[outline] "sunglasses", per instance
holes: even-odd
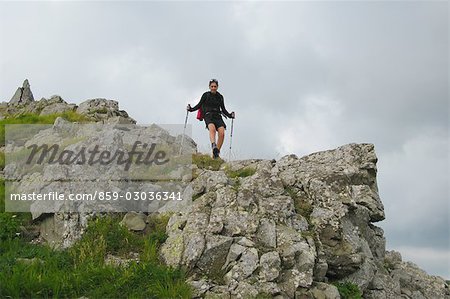
[[[209,83],[209,84],[214,83],[218,84],[218,80],[216,79],[211,79]]]

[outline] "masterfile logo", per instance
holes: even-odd
[[[41,164],[45,163],[52,164],[58,163],[62,165],[68,165],[75,164],[80,165],[84,164],[93,165],[97,164],[102,165],[106,165],[114,163],[118,165],[125,165],[123,170],[128,171],[133,162],[138,165],[143,164],[149,166],[153,164],[160,165],[168,163],[170,160],[166,158],[167,154],[165,151],[160,150],[154,153],[156,145],[154,142],[149,147],[147,143],[143,143],[140,141],[135,141],[130,152],[119,150],[113,152],[106,150],[100,151],[99,149],[100,145],[96,144],[93,149],[87,149],[86,147],[82,147],[80,151],[66,150],[68,149],[61,150],[59,144],[53,144],[50,146],[47,144],[43,144],[39,146],[37,144],[33,144],[27,147],[31,152],[25,164],[30,164],[34,163]],[[146,152],[137,149],[140,144]],[[36,159],[33,158],[40,152],[40,156]],[[136,160],[132,159],[136,156]]]
[[[20,212],[31,211],[35,213],[66,211],[99,211],[122,212],[133,210],[148,212],[157,210],[170,201],[180,201],[189,196],[185,189],[192,176],[192,153],[196,151],[192,142],[182,147],[181,142],[189,143],[190,127],[186,130],[180,125],[154,125],[147,126],[131,124],[80,124],[65,122],[57,122],[53,125],[5,125],[5,184],[6,210]],[[187,136],[173,136],[173,132],[187,132]]]

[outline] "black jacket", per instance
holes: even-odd
[[[207,112],[211,112],[222,113],[226,116],[230,118],[232,117],[231,114],[226,109],[224,105],[224,100],[222,95],[218,92],[214,94],[209,91],[203,94],[199,103],[193,107],[191,108],[190,112],[198,110],[201,106],[204,116]]]

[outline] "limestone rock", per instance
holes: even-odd
[[[128,113],[123,110],[119,110],[119,106],[118,101],[113,100],[109,100],[102,98],[97,98],[93,99],[90,99],[83,102],[78,105],[76,112],[92,119],[96,121],[105,120],[112,117],[120,116],[124,118],[129,118]],[[137,122],[130,118],[133,124]]]
[[[76,109],[76,105],[75,104],[59,103],[54,103],[47,106],[46,106],[41,110],[40,115],[44,115],[53,114],[63,113],[69,111],[73,111]]]
[[[132,212],[128,212],[124,217],[120,223],[126,227],[130,230],[135,231],[141,231],[145,229],[146,225],[145,218],[146,218],[145,214],[141,213]]]
[[[349,282],[357,286],[366,298],[448,298],[448,286],[443,279],[430,277],[411,264],[402,262],[400,256],[385,252],[385,240],[382,229],[373,224],[384,219],[384,208],[378,194],[376,178],[376,156],[372,144],[348,144],[333,150],[320,152],[299,158],[292,154],[277,160],[252,159],[225,163],[218,171],[203,170],[191,183],[193,194],[200,195],[183,213],[172,216],[174,223],[183,218],[186,224],[183,229],[168,229],[169,238],[163,246],[175,248],[179,237],[183,235],[182,258],[177,259],[177,264],[189,268],[189,278],[204,298],[246,298],[260,296],[270,296],[274,298],[340,298],[338,289],[328,281]],[[255,173],[250,176],[231,179],[227,177],[227,170],[237,171],[247,167],[255,168]],[[170,260],[171,255],[165,249],[162,255]]]
[[[9,102],[11,104],[19,105],[23,105],[31,102],[34,101],[33,93],[32,92],[30,88],[30,83],[29,85],[28,79],[25,79],[23,83],[22,87],[19,87]]]
[[[277,251],[274,251],[263,254],[260,259],[260,267],[261,267],[259,275],[260,275],[260,280],[263,281],[273,281],[278,278],[281,268],[281,260],[279,255]]]
[[[41,221],[40,231],[40,235],[52,248],[67,248],[73,245],[78,240],[79,240],[87,227],[89,218],[91,218],[92,214],[68,213],[57,213],[55,214],[51,214]]]
[[[226,261],[227,254],[233,241],[234,240],[230,237],[213,235],[206,237],[206,245],[204,250],[200,258],[197,263],[197,267],[206,274],[215,279],[220,279],[224,272],[223,267]]]

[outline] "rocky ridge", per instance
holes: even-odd
[[[48,99],[42,98],[38,101],[34,100],[34,97],[27,79],[23,83],[22,88],[20,86],[9,101],[0,103],[0,119],[7,117],[16,117],[28,113],[40,115],[46,115],[71,111],[75,112],[84,116],[90,121],[95,122],[117,123],[130,124],[136,124],[135,120],[131,118],[125,110],[120,110],[118,101],[101,98],[89,99],[84,101],[78,105],[73,103],[67,103],[60,95],[53,95]]]
[[[187,199],[180,204],[164,205],[152,208],[152,212],[171,214],[167,229],[168,238],[161,248],[161,258],[167,265],[186,268],[196,298],[341,298],[336,283],[348,282],[358,286],[363,298],[450,298],[449,286],[443,278],[429,275],[411,262],[403,262],[399,252],[387,251],[383,230],[374,224],[385,219],[384,208],[378,193],[375,147],[371,144],[347,144],[336,149],[314,153],[303,157],[288,155],[276,160],[253,159],[225,162],[218,171],[193,165],[192,178],[185,178],[187,185],[183,194]],[[119,124],[135,124],[126,112],[119,109],[117,101],[102,99],[90,99],[78,105],[66,103],[59,95],[35,102],[26,79],[9,103],[0,103],[0,117],[33,113],[42,115],[71,111],[85,115],[93,122]],[[58,247],[68,247],[81,237],[90,217],[96,213],[57,213],[36,216],[35,220],[39,227],[36,240],[51,243]],[[131,230],[139,231],[145,229],[147,213],[129,212],[122,221]],[[98,140],[120,146],[128,136],[119,129],[113,133],[97,135]],[[182,136],[173,137],[161,129],[158,134],[160,142],[176,144]],[[47,176],[53,177],[63,173],[63,166],[45,171]],[[59,130],[69,125],[59,117],[51,130]],[[196,143],[187,137],[189,151],[196,152]],[[47,138],[51,138],[53,131],[47,131]],[[101,176],[103,172],[93,176]]]
[[[163,246],[161,254],[166,264],[185,267],[191,274],[191,284],[196,288],[196,296],[210,298],[251,298],[262,294],[276,298],[340,298],[334,283],[349,282],[358,286],[365,298],[449,298],[450,293],[447,283],[441,278],[428,275],[411,262],[403,262],[399,252],[386,252],[383,230],[373,224],[384,219],[384,208],[378,194],[376,175],[377,159],[373,144],[348,144],[336,149],[316,153],[300,158],[295,155],[287,155],[278,160],[247,160],[224,163],[219,171],[201,170],[191,184],[194,202],[172,216],[167,227],[169,237]],[[255,172],[248,176],[231,178],[227,173],[251,168]]]

